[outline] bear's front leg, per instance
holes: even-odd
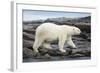
[[[65,43],[66,37],[61,35],[59,38],[59,50],[64,53],[65,52],[67,51],[63,49],[63,47]]]
[[[73,48],[77,48],[75,44],[73,42],[71,36],[67,42],[68,45]]]

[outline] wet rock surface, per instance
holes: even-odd
[[[34,62],[47,61],[51,61],[66,60],[81,60],[90,59],[91,57],[91,45],[90,47],[91,43],[91,38],[90,33],[86,32],[82,32],[84,31],[81,32],[83,33],[78,36],[73,36],[73,41],[77,47],[78,48],[74,49],[70,47],[67,46],[65,42],[64,48],[66,51],[65,53],[61,53],[58,48],[59,48],[57,44],[57,41],[54,41],[56,42],[51,44],[51,46],[55,49],[50,50],[49,48],[49,50],[45,48],[41,47],[43,46],[39,47],[39,53],[35,53],[33,49],[32,48],[35,38],[35,31],[36,27],[40,26],[36,24],[31,24],[33,25],[24,25],[23,30],[23,62]]]

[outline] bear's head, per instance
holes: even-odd
[[[81,31],[78,27],[66,25],[63,25],[63,28],[66,34],[67,31],[67,35],[78,35],[82,32]]]
[[[81,30],[80,29],[76,27],[72,27],[72,31],[73,33],[71,34],[75,35],[79,35],[81,32]]]
[[[78,35],[82,32],[81,31],[79,28],[72,26],[69,28],[71,30],[66,29],[70,32],[67,34],[72,35]]]

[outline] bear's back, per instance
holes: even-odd
[[[41,36],[42,38],[42,36],[48,38],[49,38],[49,37],[53,39],[57,38],[57,37],[60,32],[59,25],[57,25],[53,23],[44,23],[40,25],[36,30],[36,34],[37,36]]]
[[[55,28],[59,26],[53,23],[44,23],[42,24],[38,27],[46,28],[50,29],[48,28]]]
[[[53,23],[44,23],[40,25],[36,30],[37,31],[53,31],[53,32],[59,29],[59,26]]]

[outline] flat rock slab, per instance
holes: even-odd
[[[30,49],[26,48],[24,48],[23,55],[24,53],[24,58],[28,58],[41,59],[52,59],[53,57],[61,58],[61,59],[69,57],[71,58],[82,57],[90,57],[91,55],[91,54],[90,50],[86,50],[72,49],[65,50],[67,51],[64,53],[61,52],[57,49],[51,50],[43,49],[39,49],[39,53],[37,53]],[[56,59],[57,58],[55,58],[55,59]]]

